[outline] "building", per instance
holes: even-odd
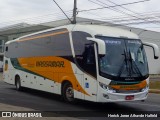
[[[24,35],[25,35],[39,31],[47,29],[64,25],[70,24],[70,22],[66,19],[63,20],[55,21],[40,24],[36,25],[32,25],[24,23],[17,24],[12,26],[10,26],[3,28],[0,29],[0,61],[4,60],[3,59],[3,55],[4,43],[10,40],[12,40]],[[159,32],[151,31],[143,29],[136,28],[119,25],[112,24],[107,22],[99,21],[90,19],[82,18],[77,18],[77,23],[88,24],[100,24],[108,26],[115,26],[121,28],[126,29],[135,33],[139,35],[140,39],[145,42],[151,42],[157,44],[160,48],[160,34]],[[148,60],[149,62],[150,74],[160,74],[160,59],[156,60],[154,60],[153,55],[153,50],[150,48],[145,48],[147,53]]]

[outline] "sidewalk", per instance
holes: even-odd
[[[160,94],[160,90],[156,89],[151,89],[150,88],[149,93],[153,93]]]

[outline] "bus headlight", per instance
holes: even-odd
[[[99,84],[101,87],[102,88],[106,90],[111,93],[116,93],[116,90],[111,87],[110,86],[103,83],[99,82]]]
[[[108,90],[108,85],[104,84],[100,82],[99,83],[99,84],[103,89]]]
[[[145,87],[141,89],[141,93],[142,92],[149,88],[147,84]]]
[[[108,87],[108,92],[112,93],[116,93],[116,90],[114,88],[110,87]]]

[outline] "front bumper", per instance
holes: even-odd
[[[111,102],[126,101],[136,101],[145,100],[147,98],[149,89],[148,88],[143,91],[144,92],[130,93],[116,93],[108,92],[108,91],[101,88],[99,88],[99,92],[97,98],[97,102]],[[126,96],[134,96],[134,99],[130,100],[126,100]]]

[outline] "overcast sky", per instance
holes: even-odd
[[[30,24],[35,24],[49,21],[53,21],[66,18],[65,17],[64,15],[52,0],[0,0],[0,27],[4,27],[9,25],[18,24],[16,23],[26,22]],[[118,7],[117,6],[115,11],[108,9],[97,10],[88,12],[79,12],[78,15],[80,17],[89,18],[107,21],[118,20],[115,18],[120,18],[133,19],[143,17],[154,17],[150,20],[160,20],[160,0],[151,0],[149,1],[135,4],[124,6],[126,8],[132,11],[127,11],[127,10],[123,8]],[[77,0],[78,4],[77,8],[79,9],[77,10],[82,10],[96,8],[109,5],[109,6],[113,6],[115,4],[108,2],[108,0]],[[74,0],[56,0],[57,2],[63,9],[68,15],[70,18],[72,15],[72,13],[73,5]],[[147,24],[129,25],[131,26],[144,28],[153,30],[158,31],[160,31],[160,23],[156,22],[158,23]],[[129,3],[137,1],[141,1],[139,0],[109,0],[111,1],[117,4]],[[98,5],[91,2],[89,1],[92,1],[96,2],[101,5]],[[125,21],[124,23],[129,22],[129,21]],[[137,21],[131,21],[132,22],[139,22]],[[101,3],[99,2],[103,2],[103,4]]]

